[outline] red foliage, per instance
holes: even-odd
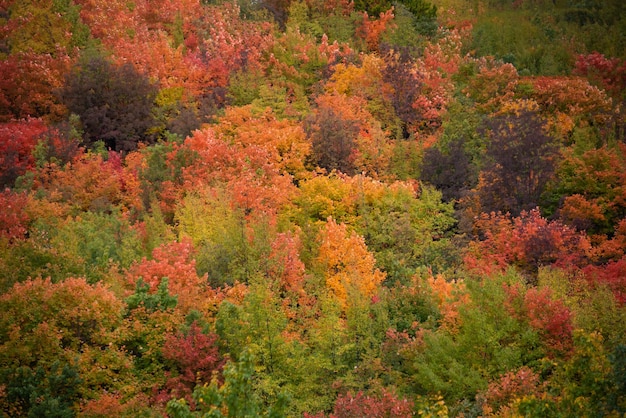
[[[508,416],[505,412],[510,403],[525,396],[536,394],[539,388],[540,377],[529,368],[525,366],[515,372],[511,371],[501,376],[499,380],[490,383],[486,391],[478,396],[478,400],[482,402],[482,408],[484,416]]]
[[[55,95],[55,90],[60,88],[64,81],[64,76],[69,70],[71,62],[69,56],[60,50],[55,57],[48,54],[22,53],[18,54],[11,54],[6,60],[0,60],[0,118],[0,122],[5,122],[10,120],[44,116],[58,119],[66,113],[65,107],[59,103]]]
[[[0,195],[0,220],[0,238],[7,238],[11,241],[17,239],[24,238],[27,231],[26,226],[30,219],[28,215],[24,210],[29,199],[25,193],[15,193],[6,188]]]
[[[519,286],[504,286],[508,296],[505,306],[510,313],[519,320],[528,322],[531,327],[538,331],[549,355],[569,353],[573,347],[572,328],[572,314],[569,308],[560,300],[552,298],[552,292],[550,288],[546,287],[539,289],[534,287],[529,289],[522,295],[523,291]]]
[[[469,269],[485,274],[489,274],[495,271],[503,271],[508,265],[516,265],[524,271],[530,273],[536,273],[539,266],[550,265],[569,266],[579,264],[585,261],[589,247],[589,243],[586,237],[558,221],[549,221],[541,216],[539,211],[535,209],[527,213],[523,211],[519,217],[513,218],[509,215],[495,214],[482,214],[475,224],[476,233],[484,238],[471,242],[464,260]]]
[[[350,393],[346,395],[341,395],[337,398],[331,418],[351,418],[355,417],[366,418],[377,418],[408,417],[413,415],[413,402],[406,399],[398,399],[393,393],[383,390],[379,396],[373,397],[365,395],[361,392],[357,393],[356,396]]]
[[[191,395],[196,383],[210,383],[213,376],[221,371],[224,361],[219,352],[217,341],[218,337],[215,333],[204,334],[198,324],[194,322],[187,333],[178,333],[174,335],[169,335],[165,341],[162,353],[164,358],[173,363],[177,373],[172,374],[166,381],[164,390],[160,391],[156,397],[158,401],[166,401],[171,398],[178,399],[182,397],[186,398],[189,403],[193,402]]]
[[[626,60],[621,60],[618,58],[608,58],[597,52],[586,55],[579,55],[575,64],[574,74],[585,76],[594,83],[598,84],[608,92],[612,97],[623,97],[626,92]]]
[[[461,52],[462,42],[460,30],[453,30],[436,42],[426,46],[423,56],[416,61],[416,69],[419,81],[423,84],[423,92],[413,104],[413,108],[420,114],[427,127],[432,129],[441,126],[443,116],[454,91],[453,75],[457,74],[462,58]]]
[[[298,236],[288,232],[286,233],[278,233],[271,245],[271,252],[269,256],[271,262],[270,267],[270,273],[272,277],[275,277],[280,281],[282,289],[293,292],[301,292],[304,280],[305,264],[301,261],[299,252],[300,246],[300,240]]]
[[[0,186],[13,186],[15,179],[34,167],[34,160],[32,153],[41,136],[47,129],[44,123],[39,119],[29,119],[21,121],[17,121],[6,123],[0,125]]]
[[[583,268],[583,272],[587,280],[593,283],[606,285],[611,289],[615,297],[622,305],[626,303],[626,256],[617,261],[611,261],[605,265],[599,266],[590,265]]]

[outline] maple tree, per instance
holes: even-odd
[[[513,218],[509,215],[495,214],[483,214],[476,224],[476,234],[479,239],[472,242],[464,259],[468,268],[485,273],[504,270],[510,265],[516,265],[529,274],[534,275],[539,267],[553,264],[562,266],[575,265],[584,265],[590,245],[586,236],[558,221],[549,221],[541,216],[538,210],[534,210],[527,213],[523,212],[519,217]]]
[[[24,238],[27,232],[27,228],[30,218],[24,209],[27,205],[27,197],[25,193],[18,194],[6,188],[0,195],[0,201],[3,208],[5,209],[0,217],[0,237],[11,241]]]
[[[206,278],[198,275],[196,269],[195,251],[192,243],[188,238],[179,242],[171,242],[153,249],[151,259],[142,258],[130,266],[127,273],[129,285],[133,288],[138,285],[139,281],[148,286],[148,293],[155,293],[166,278],[168,291],[177,298],[177,307],[187,313],[192,309],[201,305],[203,297],[209,296],[204,292],[203,285]]]
[[[12,119],[19,119],[45,117],[56,121],[63,117],[67,111],[56,95],[56,90],[63,86],[64,77],[71,65],[71,59],[67,54],[60,51],[56,56],[49,54],[39,54],[28,52],[11,54],[6,59],[0,60],[0,70],[4,76],[0,80],[0,121],[6,122]]]
[[[368,252],[363,238],[355,233],[348,230],[346,224],[339,224],[330,217],[321,236],[321,245],[319,251],[318,262],[323,266],[326,273],[326,284],[334,293],[344,308],[348,306],[351,298],[350,293],[354,291],[366,296],[372,296],[385,277],[384,273],[375,267],[375,258]]]
[[[156,0],[0,0],[0,207],[0,374],[0,411],[7,416],[412,416],[620,416],[624,413],[626,221],[624,217],[624,58],[619,37],[609,41],[622,25],[617,5],[594,1],[573,5],[548,1],[452,1],[242,0],[238,1]]]
[[[166,361],[173,363],[173,372],[167,380],[159,398],[165,396],[168,401],[170,396],[175,399],[186,398],[188,403],[192,402],[191,395],[196,384],[200,382],[209,383],[221,369],[223,362],[219,354],[216,334],[204,334],[199,325],[194,321],[186,334],[180,333],[168,336],[164,343],[163,350],[163,356]]]
[[[601,86],[612,96],[617,98],[622,97],[626,88],[626,62],[617,58],[607,58],[605,55],[598,52],[585,55],[579,55],[576,60],[575,67],[575,73],[586,77],[591,81]]]
[[[34,158],[32,154],[40,138],[47,128],[41,119],[29,119],[29,120],[9,122],[0,125],[0,187],[13,187],[16,179],[27,171],[34,168],[35,164]]]
[[[330,416],[334,418],[344,418],[358,416],[371,418],[378,417],[402,417],[412,415],[413,406],[411,401],[404,399],[399,399],[391,393],[385,391],[379,396],[367,396],[361,392],[355,394],[347,394],[343,396],[339,396],[336,401],[333,412]]]
[[[560,215],[563,220],[578,228],[586,230],[591,234],[611,234],[622,217],[623,200],[622,191],[623,177],[621,169],[624,163],[623,155],[626,149],[621,143],[615,146],[585,147],[579,151],[572,149],[565,152],[565,157],[558,168],[559,181],[554,189],[554,193],[566,196],[559,210]]]

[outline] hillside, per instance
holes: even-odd
[[[0,0],[0,387],[1,416],[58,417],[284,417],[530,416],[535,417],[622,416],[626,411],[626,9],[619,0],[432,0],[305,0]]]

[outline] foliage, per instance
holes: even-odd
[[[236,363],[230,362],[225,366],[224,375],[224,383],[220,386],[215,380],[209,385],[197,386],[193,396],[200,410],[191,411],[184,400],[173,400],[168,403],[167,410],[172,417],[177,418],[199,417],[204,416],[227,417],[257,416],[278,417],[283,416],[288,397],[283,396],[271,407],[263,408],[252,390],[252,379],[254,375],[253,358],[250,354],[246,354]]]
[[[486,156],[487,162],[479,177],[478,191],[483,212],[507,212],[516,215],[525,210],[532,210],[541,203],[541,199],[549,181],[553,179],[554,167],[554,160],[557,156],[556,148],[551,137],[545,133],[541,120],[535,115],[529,112],[524,112],[520,114],[496,117],[486,121],[486,128],[490,139]]]
[[[173,365],[172,371],[165,384],[165,388],[157,397],[164,400],[185,398],[191,405],[192,401],[191,394],[197,384],[210,382],[214,375],[220,371],[223,363],[218,351],[217,334],[204,334],[197,323],[194,321],[186,334],[180,333],[168,336],[163,347],[163,356],[165,361]]]
[[[103,390],[115,390],[120,388],[120,382],[112,379],[115,374],[124,380],[128,369],[127,359],[119,346],[118,328],[121,324],[122,304],[110,290],[99,284],[91,286],[82,278],[69,278],[62,282],[54,284],[48,280],[36,279],[17,284],[0,298],[0,304],[5,313],[0,323],[0,332],[2,343],[0,347],[2,385],[6,385],[8,397],[2,400],[4,410],[35,415],[49,408],[62,416],[73,416],[76,400],[90,397]],[[106,368],[102,369],[101,361],[106,361]]]
[[[326,274],[326,283],[345,309],[349,304],[349,295],[353,292],[367,296],[372,296],[375,292],[378,285],[385,279],[385,275],[375,267],[375,258],[368,252],[363,238],[353,232],[349,232],[345,224],[338,224],[330,217],[321,236],[321,244],[319,250],[318,262],[322,265]]]
[[[84,140],[86,144],[91,145],[100,140],[104,141],[107,148],[117,151],[130,151],[136,149],[139,142],[149,142],[148,130],[153,126],[154,122],[151,111],[156,90],[153,84],[130,64],[119,66],[112,65],[104,56],[87,57],[73,68],[66,78],[61,94],[63,102],[70,111],[80,116],[84,132]]]
[[[0,60],[0,72],[4,75],[0,81],[0,122],[7,122],[13,119],[17,120],[29,118],[45,117],[56,121],[66,113],[65,107],[61,104],[56,96],[56,90],[63,86],[64,78],[71,64],[70,58],[64,53],[59,53],[57,57],[49,54],[38,54],[30,52],[12,54],[6,59]]]
[[[233,416],[622,416],[625,411],[626,260],[624,54],[623,1],[381,0],[167,0],[0,0],[0,273],[0,415],[90,417]]]
[[[495,214],[488,215],[484,214],[475,223],[477,239],[470,244],[465,258],[465,262],[469,269],[485,273],[505,270],[510,264],[518,267],[524,272],[531,275],[530,281],[541,266],[554,264],[559,266],[584,265],[585,260],[590,246],[587,237],[558,221],[550,221],[540,216],[538,209],[527,213],[523,212],[519,217],[513,218],[509,215]]]
[[[4,123],[0,125],[0,187],[13,187],[17,178],[35,167],[35,162],[32,154],[41,136],[47,130],[45,125],[40,119],[30,119],[25,121]]]
[[[355,394],[347,394],[343,396],[339,396],[335,404],[333,412],[330,416],[334,418],[345,418],[357,416],[370,418],[379,417],[403,417],[411,415],[413,407],[412,402],[406,399],[399,399],[389,392],[383,391],[382,395],[375,397],[367,396],[361,392]]]

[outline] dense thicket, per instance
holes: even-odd
[[[13,416],[103,417],[288,416],[319,417],[500,416],[623,416],[626,412],[626,137],[626,66],[622,1],[516,0],[298,1],[0,0],[0,315],[0,415]]]

